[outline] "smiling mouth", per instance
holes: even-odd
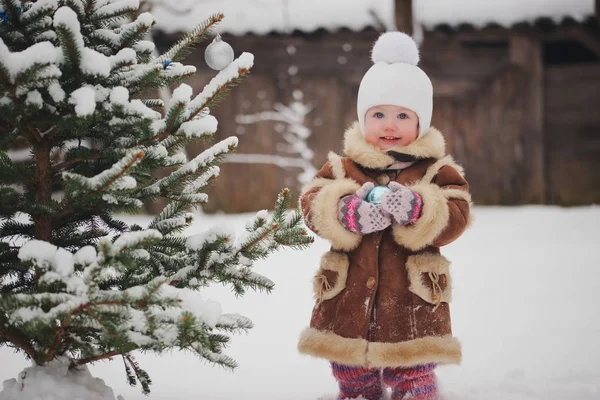
[[[387,136],[385,137],[380,137],[380,139],[391,141],[397,140],[401,139],[399,137]]]

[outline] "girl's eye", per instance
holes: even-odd
[[[384,116],[384,114],[380,112],[377,112],[374,114],[375,118],[383,118]]]
[[[398,116],[398,118],[403,119],[407,119],[408,117],[409,116],[405,113],[400,113]]]

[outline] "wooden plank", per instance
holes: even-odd
[[[511,30],[500,26],[493,26],[489,27],[484,27],[480,29],[474,29],[467,31],[455,29],[446,33],[434,31],[436,35],[443,35],[449,39],[456,40],[460,42],[496,42],[509,40],[511,34]]]
[[[558,82],[561,83],[584,83],[589,80],[596,81],[600,78],[600,69],[599,67],[600,63],[591,63],[587,64],[579,64],[562,66],[560,65],[553,66],[547,69],[544,77],[545,83],[551,85]]]
[[[450,78],[442,79],[435,77],[431,77],[431,79],[435,95],[442,97],[448,96],[453,97],[458,97],[478,89],[479,85],[476,81],[471,78]]]
[[[521,68],[509,65],[493,76],[483,81],[475,91],[460,97],[451,98],[435,96],[434,105],[433,125],[442,130],[446,138],[448,151],[464,166],[474,200],[478,204],[516,204],[525,202],[528,195],[528,181],[522,179],[521,167],[527,158],[520,143],[524,134],[523,121],[526,117],[523,111],[525,98],[524,85],[527,75]]]
[[[470,44],[466,44],[456,38],[450,39],[439,38],[436,32],[425,32],[424,42],[420,49],[421,53],[420,67],[432,78],[442,82],[461,80],[470,80],[477,84],[495,74],[499,71],[510,61],[509,57],[508,44],[501,46],[477,46]],[[505,34],[504,42],[508,43]],[[434,90],[438,89],[434,84]]]
[[[543,37],[544,41],[564,41],[571,40],[576,41],[600,58],[600,31],[597,26],[593,27],[579,24],[575,25],[568,25],[557,27],[556,30],[549,32],[544,32]]]
[[[549,67],[546,72],[544,90],[547,108],[545,114],[545,136],[547,160],[548,199],[551,203],[565,205],[575,205],[600,203],[600,114],[597,109],[600,102],[600,63],[581,65],[565,65]]]
[[[510,52],[512,62],[522,68],[529,76],[526,85],[525,117],[524,122],[525,133],[521,140],[523,144],[523,150],[527,157],[523,170],[523,179],[528,180],[529,192],[524,200],[528,203],[542,203],[546,202],[545,164],[543,126],[544,122],[543,71],[543,51],[540,39],[533,30],[521,30],[512,32]]]
[[[231,136],[237,136],[239,141],[235,154],[243,159],[249,157],[277,155],[276,147],[282,144],[281,136],[276,129],[276,122],[258,116],[262,112],[272,110],[279,99],[280,90],[277,86],[277,81],[270,75],[252,73],[240,86],[233,90],[225,101],[211,111],[220,123],[213,143]],[[225,162],[220,164],[221,173],[209,191],[210,201],[203,207],[205,212],[223,211],[228,212],[246,212],[273,207],[275,197],[296,170],[292,169],[283,169],[274,164],[245,162],[240,160],[231,163]],[[198,154],[211,144],[198,144],[187,148],[190,157]],[[258,120],[254,123],[237,123],[241,115],[256,116]]]
[[[413,7],[412,0],[394,0],[395,8],[395,21],[397,30],[412,35],[414,31],[413,20]]]
[[[600,112],[598,112],[598,93],[600,89],[598,82],[600,82],[600,63],[586,63],[588,64],[565,65],[559,65],[546,68],[544,81],[545,89],[543,89],[549,93],[545,95],[545,105],[547,114],[545,117],[546,121],[550,120],[561,119],[574,116],[582,120],[597,121],[600,119]]]

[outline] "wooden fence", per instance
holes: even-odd
[[[544,203],[570,205],[600,202],[600,115],[597,106],[600,95],[600,61],[550,66],[544,64],[544,37],[533,28],[512,30],[498,29],[492,36],[486,31],[473,31],[463,36],[436,31],[426,33],[421,52],[421,65],[432,80],[435,90],[433,124],[445,133],[448,150],[465,168],[475,202],[479,204],[515,204]],[[216,141],[235,134],[240,140],[238,155],[221,166],[221,175],[210,191],[206,211],[243,212],[272,207],[277,193],[286,186],[298,195],[305,177],[323,165],[329,151],[341,152],[343,132],[356,118],[356,95],[361,78],[371,65],[370,47],[380,33],[368,30],[359,33],[344,31],[333,33],[319,31],[309,35],[224,37],[237,52],[248,51],[255,55],[255,65],[250,76],[212,112],[220,120]],[[204,63],[202,46],[187,62],[197,66],[199,71],[190,83],[198,91],[215,75]],[[159,47],[166,47],[174,38],[161,35],[157,41]],[[190,155],[198,154],[204,147],[196,146],[188,148]],[[304,135],[306,147],[299,140]]]

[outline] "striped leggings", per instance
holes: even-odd
[[[332,362],[332,372],[339,385],[340,391],[339,400],[346,399],[355,399],[361,397],[367,400],[379,400],[383,398],[384,386],[392,388],[392,400],[440,400],[434,373],[435,364],[428,364],[405,368],[406,367],[385,368],[381,369],[375,368],[371,369],[344,365]]]

